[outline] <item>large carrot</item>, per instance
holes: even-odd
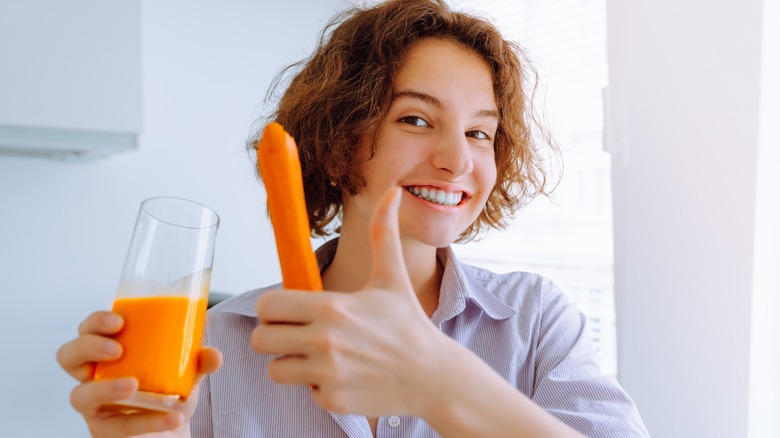
[[[304,195],[302,175],[297,147],[294,140],[279,123],[272,122],[265,128],[257,150],[258,166],[266,188],[268,207],[275,235],[284,288],[316,291],[323,289],[318,265],[310,242],[310,230]]]

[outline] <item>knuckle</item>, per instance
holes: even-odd
[[[266,340],[265,331],[263,330],[263,326],[262,324],[257,327],[253,329],[250,335],[250,344],[255,351],[260,353],[264,352],[267,344]]]
[[[347,383],[350,377],[345,375],[345,372],[329,363],[321,363],[316,366],[311,367],[306,370],[304,378],[310,383],[314,383],[330,388],[338,388],[343,386],[346,381]]]
[[[83,414],[85,410],[85,407],[82,392],[83,394],[83,385],[78,385],[72,390],[70,394],[69,401],[72,407],[78,412]]]
[[[83,320],[80,323],[78,327],[78,334],[86,334],[93,333],[97,324],[95,323],[100,320],[106,312],[104,311],[95,311],[89,315]]]
[[[93,334],[102,334],[107,335],[117,333],[123,327],[124,321],[121,315],[112,312],[110,311],[100,310],[94,312],[79,323],[78,332],[80,335]]]
[[[89,329],[89,321],[88,323],[89,318],[86,319],[80,322],[77,328],[77,332],[80,334],[88,333]]]
[[[83,335],[74,341],[72,352],[73,358],[77,359],[80,363],[84,363],[98,361],[110,361],[118,359],[122,356],[123,348],[121,343],[112,338],[98,335]]]
[[[255,303],[255,307],[258,318],[261,321],[266,321],[271,320],[278,316],[280,308],[280,297],[284,297],[285,295],[280,294],[281,291],[273,290],[261,294],[257,299]]]
[[[308,343],[307,349],[316,353],[331,357],[339,347],[339,341],[334,333],[330,330],[323,330],[308,338],[306,342]]]
[[[330,385],[333,384],[333,374],[329,367],[319,366],[309,371],[307,376],[310,381],[320,384]]]
[[[259,320],[263,320],[263,316],[265,315],[266,310],[269,306],[269,299],[268,294],[261,294],[256,301],[256,309]]]
[[[327,297],[321,301],[318,311],[318,315],[322,318],[334,324],[342,324],[351,319],[351,313],[349,306],[349,301],[347,296],[342,296],[333,294]]]
[[[346,383],[350,380],[350,376],[340,367],[336,363],[336,361],[332,361],[329,365],[325,367],[323,372],[321,381],[327,382],[334,385],[338,385],[340,387]]]
[[[93,380],[94,371],[96,366],[93,362],[79,367],[72,371],[71,375],[77,380],[83,383]]]
[[[57,350],[55,357],[60,367],[65,368],[67,360],[69,353],[68,353],[70,348],[71,342],[61,345]]]
[[[320,406],[329,411],[342,414],[345,414],[349,412],[349,405],[345,397],[341,393],[340,391],[322,391],[322,389],[318,398],[317,402]]]
[[[274,360],[268,366],[268,372],[269,378],[273,381],[277,383],[281,383],[285,381],[285,375],[282,370],[284,369],[283,364],[278,361]]]

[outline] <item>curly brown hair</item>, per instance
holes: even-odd
[[[518,209],[539,194],[547,194],[544,149],[536,146],[534,140],[541,141],[548,151],[558,151],[531,109],[531,101],[536,85],[536,72],[519,46],[504,39],[494,25],[484,19],[451,10],[442,0],[391,0],[371,7],[350,9],[337,16],[326,26],[316,50],[310,58],[287,67],[276,79],[269,93],[270,100],[288,73],[297,71],[281,96],[276,111],[267,119],[279,122],[296,140],[299,150],[310,226],[313,235],[325,236],[332,233],[332,221],[341,215],[344,195],[356,195],[366,182],[357,170],[362,162],[357,153],[359,140],[363,134],[373,135],[389,107],[393,92],[393,80],[409,47],[421,39],[434,38],[455,42],[477,53],[491,68],[499,121],[494,141],[497,181],[478,219],[457,238],[459,242],[476,238],[486,227],[503,228]],[[249,144],[252,149],[259,138],[259,132]],[[375,144],[371,144],[370,158],[375,154]]]

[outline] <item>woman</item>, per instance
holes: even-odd
[[[313,436],[568,436],[647,436],[634,404],[612,377],[601,375],[584,330],[584,318],[553,284],[528,272],[499,275],[459,263],[448,245],[469,239],[488,227],[500,228],[518,207],[545,188],[540,156],[531,141],[533,125],[518,51],[487,22],[450,11],[442,1],[406,0],[351,11],[327,30],[322,44],[291,81],[274,116],[297,140],[300,150],[312,233],[325,236],[339,218],[338,237],[317,250],[325,292],[316,294],[272,288],[255,290],[226,301],[209,312],[200,366],[199,397],[190,397],[183,413],[116,415],[102,406],[130,395],[138,385],[132,378],[92,382],[90,372],[95,362],[118,358],[122,348],[108,337],[121,329],[121,317],[99,311],[82,322],[79,337],[62,347],[58,355],[62,367],[81,382],[70,398],[96,436],[121,436],[164,431],[171,436]]]

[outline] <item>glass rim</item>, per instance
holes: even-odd
[[[199,202],[184,198],[169,196],[155,196],[143,200],[140,205],[140,210],[155,220],[164,224],[181,228],[197,230],[206,230],[212,228],[218,227],[220,222],[220,217],[213,209]],[[167,220],[164,220],[153,214],[145,206],[155,201],[159,201],[162,200],[170,200],[195,205],[207,211],[214,219],[213,224],[206,226],[190,226],[173,223]]]

